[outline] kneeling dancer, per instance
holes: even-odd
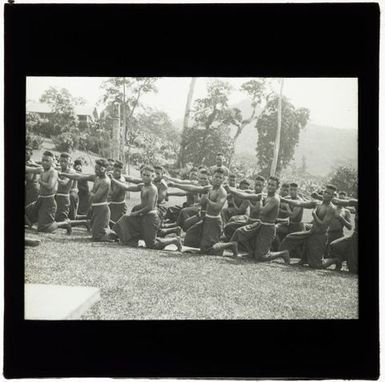
[[[262,205],[259,211],[260,215],[260,220],[256,222],[237,229],[231,239],[233,241],[237,241],[241,248],[247,251],[250,257],[254,257],[257,261],[270,261],[277,258],[283,258],[286,264],[290,264],[290,259],[288,251],[284,251],[279,253],[272,253],[270,250],[272,242],[276,234],[275,222],[278,216],[280,201],[279,197],[276,193],[279,186],[279,182],[278,178],[271,176],[268,181],[267,191],[268,191],[267,197],[262,199]],[[237,191],[237,195],[251,201],[257,201],[262,198],[262,194],[242,194]],[[230,193],[236,191],[229,188],[229,189]]]
[[[114,233],[110,234],[110,238],[118,238],[122,244],[132,247],[138,247],[139,240],[144,240],[147,248],[160,250],[171,244],[176,244],[178,252],[182,250],[182,245],[179,237],[167,238],[158,238],[157,233],[160,227],[161,221],[157,208],[158,192],[157,188],[153,183],[155,175],[154,169],[150,166],[144,166],[141,170],[142,184],[129,186],[113,178],[112,181],[127,191],[137,192],[141,192],[141,205],[128,215],[123,215],[113,227]]]
[[[170,185],[189,192],[202,194],[200,201],[202,208],[206,213],[201,217],[199,221],[189,228],[186,233],[185,242],[188,246],[200,248],[200,252],[211,255],[222,255],[225,249],[228,248],[232,251],[234,256],[238,256],[238,247],[236,242],[221,243],[220,240],[222,229],[221,211],[227,199],[227,194],[222,184],[225,179],[225,173],[223,169],[219,168],[214,171],[212,182],[212,186],[200,186],[192,185],[172,184]]]

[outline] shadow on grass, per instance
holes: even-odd
[[[288,266],[282,267],[280,271],[289,273],[294,272],[299,272],[316,273],[316,274],[331,278],[356,278],[357,276],[350,273],[346,271],[336,271],[333,269],[315,269],[308,266],[298,265],[295,263]]]
[[[208,255],[202,253],[196,252],[197,253],[187,252],[180,252],[176,250],[163,250],[165,251],[160,251],[160,256],[163,257],[175,258],[182,259],[187,259],[201,257],[207,257]]]

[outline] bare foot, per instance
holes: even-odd
[[[232,246],[231,249],[233,253],[233,255],[234,257],[238,257],[239,253],[238,252],[238,243],[236,242],[232,242]]]
[[[285,264],[290,265],[290,255],[288,250],[284,250],[284,253],[282,255],[283,261],[284,259]]]
[[[25,238],[25,245],[28,246],[36,246],[40,245],[40,240]]]
[[[176,241],[177,251],[181,252],[182,250],[182,242],[179,236],[178,238],[177,236]]]
[[[341,271],[342,267],[342,261],[340,261],[336,263],[335,268],[336,271]]]

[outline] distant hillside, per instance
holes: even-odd
[[[310,122],[301,132],[298,146],[297,146],[294,159],[296,163],[297,167],[301,166],[303,155],[306,159],[307,169],[308,173],[318,176],[327,176],[333,168],[341,164],[349,164],[356,168],[358,159],[357,135],[357,131],[349,129],[338,129],[333,127],[317,125]],[[256,154],[255,150],[257,139],[257,131],[253,124],[245,127],[236,144],[235,151],[235,155],[244,158],[248,155],[254,157]],[[233,106],[240,109],[245,116],[250,115],[250,106],[247,100],[245,100]],[[174,121],[174,126],[181,130],[183,122],[181,119]]]

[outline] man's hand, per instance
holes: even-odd
[[[312,210],[312,215],[314,219],[317,217],[316,212],[316,210]]]
[[[223,186],[227,193],[231,193],[231,192],[230,188],[228,184],[224,184]]]

